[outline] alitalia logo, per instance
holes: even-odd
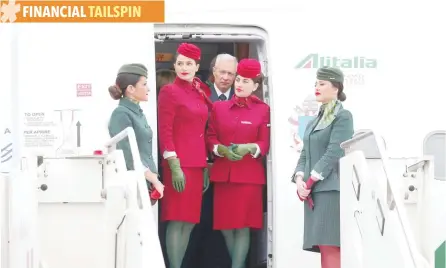
[[[319,55],[319,54],[314,53],[308,55],[303,59],[299,62],[295,68],[299,69],[302,68],[319,68],[325,66],[333,67],[337,67],[345,69],[368,69],[377,68],[377,60],[372,58],[368,58],[360,56],[356,56],[348,58],[332,57]]]

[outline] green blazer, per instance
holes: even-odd
[[[303,175],[304,181],[308,180],[310,176],[319,177],[321,180],[314,184],[312,192],[333,191],[340,191],[339,172],[339,159],[344,156],[344,150],[339,147],[341,143],[352,138],[354,132],[353,127],[353,121],[352,114],[340,105],[333,121],[327,124],[317,125],[322,116],[321,112],[316,118],[309,122],[306,128],[303,140],[304,145],[297,165],[294,173],[298,175]],[[293,176],[292,182],[295,182],[295,177]]]
[[[137,104],[126,98],[122,98],[119,102],[118,108],[116,107],[111,116],[108,127],[110,136],[113,137],[123,130],[128,127],[132,127],[134,130],[142,163],[144,167],[150,169],[151,172],[158,173],[152,154],[152,147],[153,132],[149,125],[141,107]],[[130,144],[128,138],[125,138],[117,144],[117,149],[121,149],[123,152],[126,164],[128,170],[134,170],[133,159],[130,148]]]

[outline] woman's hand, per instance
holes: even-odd
[[[217,148],[217,150],[218,154],[227,158],[228,160],[233,161],[238,161],[242,159],[244,157],[236,153],[234,151],[237,145],[234,145],[231,147],[230,148],[223,145],[219,144]]]
[[[158,174],[154,173],[149,170],[147,170],[144,175],[145,175],[146,180],[150,182],[151,183],[153,188],[154,188],[159,192],[160,196],[159,198],[163,198],[164,186],[158,179]]]
[[[164,188],[165,186],[158,180],[154,183],[152,183],[153,186],[157,191],[160,195],[159,199],[160,198],[164,197],[163,196]]]
[[[296,178],[297,192],[298,195],[301,200],[305,200],[307,198],[311,191],[311,189],[307,189],[306,183],[304,182],[302,177],[300,176]]]
[[[232,151],[238,155],[242,156],[242,157],[249,153],[254,154],[256,153],[257,149],[257,148],[256,144],[252,143],[247,143],[249,144],[234,144],[232,148],[231,147]]]

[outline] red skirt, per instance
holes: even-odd
[[[263,224],[263,189],[264,185],[256,184],[228,183],[214,183],[214,217],[213,230],[226,230],[244,228],[262,229]]]
[[[203,178],[203,168],[184,168],[182,169],[184,173],[186,182],[184,191],[180,193],[173,188],[172,181],[171,172],[169,167],[163,167],[163,182],[165,186],[164,192],[164,196],[161,200],[161,221],[178,221],[192,223],[196,224],[200,222],[203,188],[204,179]]]

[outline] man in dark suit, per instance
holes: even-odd
[[[213,231],[213,188],[212,182],[203,196],[201,216],[200,223],[195,226],[192,232],[187,252],[184,260],[183,267],[188,268],[231,268],[231,262],[224,239],[220,231]],[[210,68],[212,73],[206,82],[211,91],[210,98],[212,102],[221,101],[226,101],[232,98],[234,93],[233,84],[235,80],[238,60],[230,54],[219,54],[212,60]],[[209,163],[210,167],[213,164]]]
[[[219,54],[215,59],[215,64],[212,68],[213,78],[213,84],[209,85],[211,90],[211,94],[210,98],[212,102],[226,100],[230,99],[234,93],[233,84],[235,80],[236,71],[237,65],[237,59],[233,56],[229,54]]]

